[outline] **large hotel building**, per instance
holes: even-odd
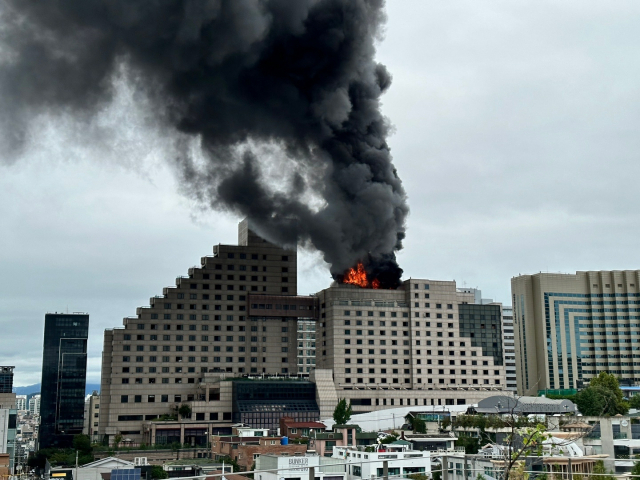
[[[175,287],[164,288],[163,295],[151,298],[150,306],[138,308],[136,317],[125,318],[123,327],[105,331],[102,371],[99,431],[102,440],[112,442],[119,434],[135,443],[179,443],[205,444],[210,434],[230,432],[232,423],[243,422],[256,427],[275,429],[281,416],[288,415],[305,422],[330,417],[339,398],[349,398],[355,413],[409,405],[450,405],[472,403],[506,388],[500,304],[474,304],[474,295],[457,290],[455,282],[409,278],[396,290],[376,290],[336,284],[311,296],[297,296],[297,250],[278,247],[257,236],[245,220],[239,224],[239,245],[216,245],[212,256],[203,257],[199,268],[190,268],[188,276],[177,278]]]
[[[536,395],[539,391],[576,389],[587,385],[590,379],[602,371],[614,374],[623,382],[640,383],[640,274],[640,270],[627,271],[591,271],[572,274],[558,274],[542,273],[514,277],[511,282],[513,307],[518,393],[522,395]]]

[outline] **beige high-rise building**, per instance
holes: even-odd
[[[88,435],[92,442],[96,443],[100,441],[99,434],[99,424],[100,402],[100,396],[97,391],[93,391],[91,395],[89,395],[85,398],[83,434]]]
[[[399,406],[470,404],[505,388],[500,303],[476,304],[474,294],[457,290],[455,282],[409,279],[396,290],[376,290],[336,284],[312,296],[297,296],[296,250],[279,248],[254,234],[245,220],[239,226],[239,246],[216,245],[212,256],[202,258],[201,267],[189,269],[188,277],[178,277],[175,287],[164,288],[163,295],[151,298],[150,306],[138,308],[136,317],[124,318],[124,327],[106,330],[103,353],[99,429],[100,440],[112,442],[119,435],[129,443],[183,443],[203,446],[212,433],[229,433],[232,423],[243,422],[262,428],[274,429],[283,414],[304,422],[331,416],[339,398],[349,398],[356,413]],[[276,376],[299,377],[297,381],[272,379]]]
[[[239,245],[214,245],[213,255],[201,258],[201,267],[189,269],[187,276],[177,278],[175,287],[165,287],[161,295],[150,298],[150,306],[138,308],[135,317],[124,318],[123,327],[105,330],[103,354],[100,405],[100,436],[111,441],[118,433],[135,444],[144,440],[144,423],[162,417],[173,418],[181,405],[188,402],[192,410],[192,428],[212,432],[216,425],[230,425],[231,419],[220,403],[219,395],[208,397],[202,383],[206,373],[215,373],[219,376],[266,375],[294,375],[298,372],[297,345],[297,318],[316,317],[315,300],[310,297],[297,297],[297,253],[295,249],[284,249],[268,242],[255,234],[245,220],[239,224]]]
[[[514,320],[515,345],[518,391],[522,395],[535,395],[540,391],[575,389],[587,384],[591,378],[603,371],[614,374],[626,382],[637,384],[640,380],[640,274],[640,270],[621,271],[590,271],[573,274],[560,274],[542,273],[514,277],[511,282]]]
[[[338,397],[350,399],[354,413],[407,405],[448,405],[472,403],[505,388],[505,370],[502,346],[501,305],[497,303],[487,304],[474,304],[474,293],[465,293],[457,289],[455,282],[420,279],[408,279],[396,290],[365,289],[349,285],[335,285],[318,293],[321,316],[316,335],[316,364],[318,369],[332,369]]]

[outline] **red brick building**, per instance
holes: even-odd
[[[282,417],[279,422],[280,428],[280,435],[290,438],[312,437],[314,433],[324,433],[327,427],[321,422],[299,422],[290,417]]]
[[[217,459],[224,457],[229,457],[236,461],[243,471],[250,471],[256,459],[262,454],[287,455],[304,455],[307,450],[307,444],[295,444],[281,445],[281,437],[244,437],[233,435],[213,435],[211,438],[211,449],[213,457]]]

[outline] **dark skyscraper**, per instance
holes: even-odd
[[[59,314],[45,314],[45,324],[41,392],[41,423],[39,433],[39,448],[56,447],[68,447],[72,445],[73,435],[82,433],[83,426],[87,355],[87,345],[89,318],[88,314]]]
[[[13,393],[13,376],[14,366],[0,366],[0,393]]]

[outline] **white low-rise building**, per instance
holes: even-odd
[[[119,458],[111,457],[107,457],[81,466],[77,468],[71,467],[57,467],[51,469],[51,478],[56,477],[55,473],[59,473],[70,470],[73,472],[73,476],[75,480],[103,480],[102,474],[111,474],[113,470],[126,469],[134,469],[134,463]]]
[[[345,460],[347,467],[347,480],[366,479],[372,479],[382,477],[384,473],[384,463],[386,460],[388,467],[388,475],[396,477],[406,477],[411,474],[423,474],[428,475],[431,471],[431,461],[430,452],[409,450],[409,442],[398,442],[398,444],[379,445],[377,451],[368,452],[349,447],[334,447],[332,458]]]
[[[309,468],[315,468],[314,475],[316,480],[346,480],[346,475],[345,462],[331,458],[321,457],[317,455],[283,456],[265,454],[259,456],[256,460],[256,473],[254,475],[254,480],[278,480],[282,479],[291,480],[307,480],[309,477]]]

